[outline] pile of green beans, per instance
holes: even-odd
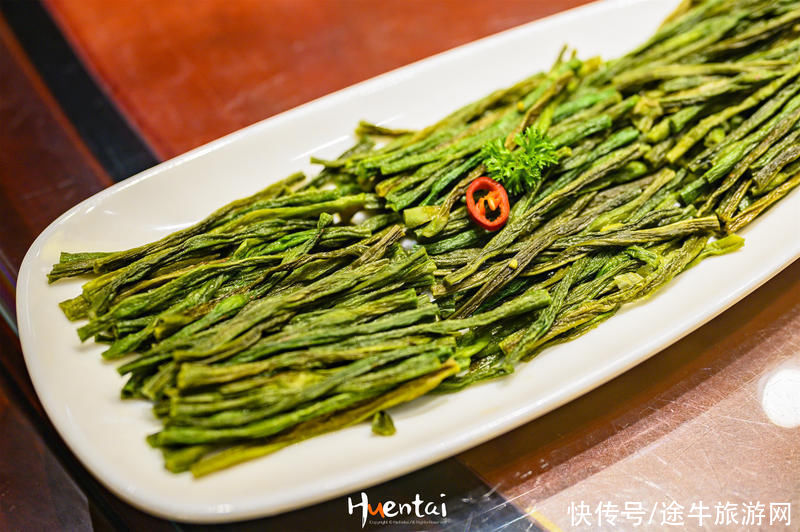
[[[646,298],[703,259],[740,249],[744,240],[735,233],[800,184],[800,1],[707,0],[683,2],[648,41],[621,58],[580,60],[564,51],[550,69],[487,95],[419,131],[391,129],[361,121],[356,145],[335,160],[313,159],[324,169],[311,180],[299,173],[222,208],[196,224],[150,244],[115,253],[63,253],[49,280],[92,274],[79,296],[60,304],[68,319],[85,321],[77,331],[81,339],[107,343],[105,359],[125,359],[118,371],[129,376],[121,396],[149,400],[164,428],[147,440],[162,450],[168,470],[204,475],[323,433],[372,419],[374,433],[388,436],[396,429],[386,410],[430,392],[448,392],[509,373],[547,347],[577,337],[615,314],[623,305]],[[508,224],[495,233],[473,225],[463,203],[467,184],[486,172],[481,147],[498,140],[513,151],[517,135],[530,127],[546,134],[557,150],[558,163],[546,168],[534,187],[513,198]]]

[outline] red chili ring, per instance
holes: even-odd
[[[468,212],[473,221],[483,228],[489,231],[495,231],[501,228],[506,222],[508,218],[510,210],[510,206],[507,193],[503,186],[485,175],[474,180],[469,186],[466,192],[466,200]],[[491,220],[487,216],[487,206],[491,212],[499,209],[499,214]],[[488,193],[476,201],[474,195],[480,191],[485,191]]]

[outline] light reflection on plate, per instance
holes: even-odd
[[[764,412],[771,422],[778,426],[786,428],[794,428],[800,426],[800,356],[785,362],[763,377],[759,387],[761,404]]]

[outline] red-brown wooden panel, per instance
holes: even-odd
[[[92,530],[88,502],[82,492],[50,452],[40,436],[30,424],[17,405],[8,398],[3,383],[0,379],[0,477],[0,530]]]
[[[180,0],[176,1],[150,0],[111,2],[104,0],[46,0],[46,4],[82,57],[154,150],[166,159],[249,124],[386,71],[501,30],[587,2],[583,0],[536,1],[528,0],[475,1],[451,0]]]
[[[32,239],[54,219],[74,204],[109,185],[111,181],[96,162],[65,118],[31,66],[5,22],[0,17],[0,146],[0,247],[0,257],[16,271]]]
[[[109,185],[111,181],[89,153],[33,70],[4,21],[0,18],[0,122],[0,304],[14,304],[5,290],[12,290],[16,272],[27,249],[38,233],[60,214],[79,201]],[[5,367],[33,404],[39,405],[33,396],[18,346],[5,345],[1,354],[0,366]]]

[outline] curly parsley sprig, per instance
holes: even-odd
[[[518,148],[512,151],[505,147],[502,139],[496,139],[484,145],[481,152],[484,158],[484,163],[490,176],[495,180],[503,184],[507,191],[513,195],[521,195],[528,191],[538,187],[542,179],[542,171],[549,166],[558,162],[559,158],[556,148],[549,138],[543,132],[532,126],[523,132],[516,135],[515,140]]]

